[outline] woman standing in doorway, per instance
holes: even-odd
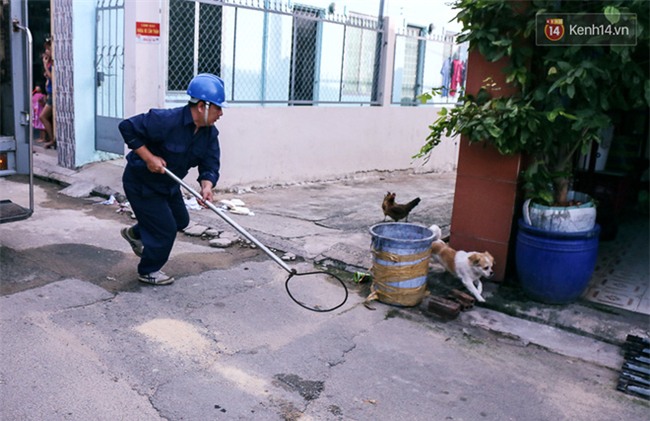
[[[53,69],[52,47],[51,40],[47,39],[44,44],[44,48],[45,50],[42,56],[44,69],[44,73],[46,80],[46,93],[47,97],[46,104],[41,113],[39,118],[43,125],[48,138],[47,142],[42,145],[47,149],[52,148],[56,148],[56,141],[54,137],[53,124],[53,83],[52,79]]]

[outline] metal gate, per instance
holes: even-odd
[[[97,6],[96,47],[96,150],[110,152],[122,155],[124,151],[124,143],[116,125],[124,118],[124,0],[98,0]]]

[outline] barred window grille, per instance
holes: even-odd
[[[404,68],[402,84],[402,92],[400,102],[404,104],[412,104],[422,92],[423,67],[424,49],[424,42],[418,37],[423,34],[424,29],[410,26],[406,29],[417,36],[404,37]]]
[[[315,86],[318,76],[316,70],[316,62],[318,54],[318,28],[319,24],[317,20],[319,14],[317,10],[310,8],[295,6],[294,10],[296,13],[293,19],[292,38],[292,59],[290,69],[289,102],[296,105],[302,105],[311,104],[314,100]]]
[[[174,16],[174,19],[170,19],[169,42],[168,91],[184,91],[194,75],[206,72],[217,74],[221,74],[221,6],[190,2],[182,0],[170,0],[170,16]]]
[[[226,86],[226,100],[232,103],[245,104],[309,105],[342,104],[376,105],[379,70],[380,42],[385,35],[381,24],[376,18],[352,14],[334,15],[323,9],[277,1],[243,0],[169,0],[169,21],[167,103],[186,101],[185,89],[197,73],[208,72],[217,74],[224,79]],[[440,62],[454,39],[447,37],[425,37],[423,28],[409,28],[406,32],[397,36],[393,73],[393,91],[391,102],[404,105],[416,105],[418,95],[434,86],[440,86]]]
[[[348,35],[346,39],[344,66],[343,97],[352,98],[356,98],[370,100],[373,88],[373,82],[377,74],[375,62],[378,38],[377,32],[361,28],[352,27],[348,29]]]
[[[198,63],[196,73],[206,73],[221,74],[221,43],[222,7],[203,4],[199,4],[199,11]]]
[[[382,30],[376,19],[333,15],[323,9],[273,2],[234,0],[227,1],[205,0],[199,2],[183,0],[170,0],[167,89],[171,102],[185,100],[184,91],[194,75],[203,72],[219,74],[226,83],[226,99],[233,103],[258,103],[289,105],[310,105],[324,103],[350,103],[371,104],[376,76],[377,34]]]
[[[194,69],[193,48],[187,48],[194,45],[195,15],[194,10],[196,5],[192,2],[188,2],[183,0],[170,0],[169,48],[168,57],[168,90],[173,91],[182,91],[186,88],[194,73]]]

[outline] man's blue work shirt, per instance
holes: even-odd
[[[186,176],[190,168],[198,166],[198,176],[197,181],[210,180],[215,187],[219,178],[220,162],[220,149],[218,137],[219,132],[213,125],[199,128],[195,135],[196,126],[193,121],[189,105],[172,109],[152,109],[146,113],[137,115],[122,121],[118,126],[127,146],[131,149],[126,158],[127,164],[123,177],[123,182],[138,184],[159,193],[168,194],[179,185],[166,174],[157,174],[149,171],[145,163],[133,150],[145,145],[152,153],[164,159],[168,169],[182,179]]]

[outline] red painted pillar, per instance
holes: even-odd
[[[520,156],[503,156],[491,145],[483,143],[470,144],[463,136],[461,138],[450,233],[450,244],[453,249],[471,251],[489,251],[496,259],[494,281],[503,281],[506,275],[514,216],[516,212],[519,174],[522,169],[522,161]],[[506,84],[504,75],[501,69],[508,63],[504,60],[492,63],[486,61],[478,52],[474,51],[469,54],[468,60],[466,89],[468,94],[475,94],[485,84],[484,80],[489,76],[501,89],[498,94],[506,96],[516,93],[516,89]]]

